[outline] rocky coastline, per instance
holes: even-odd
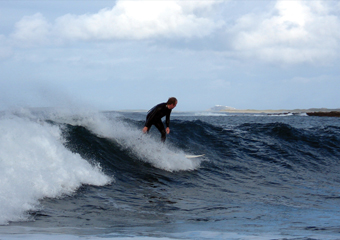
[[[329,112],[307,112],[306,114],[309,116],[319,116],[323,117],[321,116],[328,117],[340,117],[340,111],[333,111]]]
[[[255,113],[273,115],[286,115],[291,114],[295,115],[300,114],[305,114],[308,116],[329,117],[340,117],[340,109],[315,108],[307,109],[299,109],[289,110],[285,109],[277,110],[264,110],[244,109],[246,110],[237,109],[229,107],[221,108],[220,105],[218,110],[220,111],[215,111],[218,109],[214,108],[207,110],[210,111],[220,112],[237,113]]]

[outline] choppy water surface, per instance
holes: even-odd
[[[24,111],[1,114],[0,122],[0,180],[0,239],[30,238],[35,239],[61,235],[69,239],[126,238],[214,239],[340,239],[340,170],[340,118],[298,116],[241,115],[196,113],[172,113],[171,130],[165,145],[160,143],[160,135],[154,127],[148,135],[141,135],[145,113],[71,113],[51,111],[36,112]],[[184,154],[206,154],[202,158],[186,159]]]

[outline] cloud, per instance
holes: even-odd
[[[15,29],[8,41],[13,43],[13,47],[27,47],[56,44],[67,42],[92,41],[137,40],[162,39],[163,45],[195,49],[205,49],[223,53],[230,58],[237,57],[289,64],[304,63],[328,63],[338,57],[340,38],[340,21],[339,17],[340,4],[335,1],[327,1],[279,0],[275,2],[269,1],[266,6],[267,11],[260,13],[258,7],[255,13],[249,13],[233,21],[227,13],[234,12],[240,12],[237,1],[188,1],[166,0],[138,0],[132,1],[118,0],[112,8],[102,9],[96,13],[79,15],[71,14],[63,15],[49,22],[41,13],[24,17],[15,25]],[[9,53],[0,49],[0,57]],[[272,8],[268,12],[268,6]],[[225,32],[221,31],[224,26]]]
[[[17,42],[26,45],[24,46],[29,46],[46,43],[48,39],[51,34],[50,32],[52,27],[43,16],[42,14],[38,13],[36,14],[31,16],[27,16],[23,17],[20,21],[16,23],[14,32],[11,36],[11,38],[15,40]]]
[[[338,16],[332,13],[331,5],[332,1],[286,1],[277,1],[272,12],[260,15],[258,14],[248,14],[240,18],[230,32],[233,37],[232,48],[245,57],[254,57],[269,61],[276,61],[286,63],[315,62],[322,60],[332,59],[336,57],[336,52],[339,46],[340,35],[338,29],[340,29],[340,21]]]
[[[50,23],[39,13],[32,16],[26,16],[17,23],[15,31],[12,35],[13,39],[30,44],[41,44],[46,43],[49,38],[50,41],[79,40],[105,40],[124,39],[135,40],[155,38],[184,38],[203,37],[208,35],[221,26],[223,22],[216,22],[209,18],[204,16],[208,9],[217,3],[216,1],[207,1],[187,2],[163,0],[161,1],[128,1],[120,0],[112,9],[103,9],[94,14],[77,15],[67,14],[56,19],[54,23]]]

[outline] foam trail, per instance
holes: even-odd
[[[138,158],[142,160],[150,163],[156,167],[162,169],[169,171],[193,170],[199,167],[200,163],[197,159],[189,159],[185,158],[185,153],[181,150],[171,146],[171,145],[161,143],[159,139],[154,139],[149,136],[151,135],[145,135],[141,133],[141,129],[134,129],[122,123],[116,122],[114,128],[111,128],[111,131],[107,131],[108,135],[114,139],[121,144],[121,146],[131,151],[131,153],[138,157]]]
[[[59,117],[63,121],[67,120],[71,125],[80,125],[87,128],[97,135],[114,140],[121,148],[126,150],[141,160],[149,163],[158,168],[169,171],[193,170],[199,168],[201,160],[197,159],[187,159],[184,152],[167,144],[160,143],[160,140],[155,140],[150,136],[142,134],[141,129],[137,129],[119,120],[118,115],[108,117],[103,114],[89,111],[91,112],[85,112],[79,113],[77,117]]]
[[[3,114],[0,118],[0,225],[6,224],[10,221],[14,221],[27,220],[27,211],[36,209],[39,205],[39,199],[47,197],[53,198],[62,196],[64,194],[71,194],[83,184],[100,185],[104,185],[110,182],[110,178],[102,173],[99,167],[93,166],[83,159],[77,154],[71,152],[63,145],[63,141],[59,127],[48,124],[41,121],[32,120],[33,116],[29,114],[28,118],[11,114]]]

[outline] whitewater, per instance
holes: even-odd
[[[171,132],[165,144],[160,143],[160,133],[154,128],[146,135],[141,133],[146,113],[130,112],[113,112],[79,111],[60,109],[18,109],[0,112],[0,239],[307,239],[340,239],[340,178],[339,174],[340,166],[340,122],[338,118],[297,115],[236,114],[200,112],[174,112],[171,117]],[[185,154],[206,154],[199,159],[186,159]]]
[[[4,113],[0,120],[0,177],[1,175],[0,190],[1,195],[0,200],[1,211],[0,214],[0,224],[8,224],[9,221],[19,221],[28,219],[27,212],[36,209],[39,204],[39,200],[46,197],[55,198],[72,193],[83,184],[102,185],[107,184],[111,181],[109,177],[104,175],[98,166],[91,166],[91,164],[80,157],[79,154],[73,153],[65,147],[60,128],[49,124],[36,117],[32,118],[31,114],[19,114]]]

